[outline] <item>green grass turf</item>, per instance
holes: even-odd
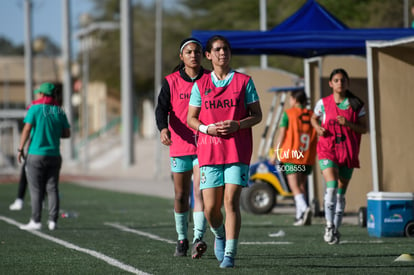
[[[414,262],[393,262],[402,253],[414,254],[414,238],[381,238],[369,237],[366,229],[353,225],[345,224],[341,229],[343,243],[339,245],[329,245],[323,242],[324,225],[321,218],[314,219],[313,225],[308,227],[295,227],[291,225],[294,217],[284,214],[272,214],[260,216],[242,213],[242,227],[235,269],[221,270],[213,252],[213,237],[211,231],[207,230],[205,239],[208,245],[208,250],[201,260],[193,260],[189,257],[181,258],[172,257],[176,245],[125,232],[104,223],[114,223],[136,230],[147,232],[172,241],[177,240],[173,218],[173,201],[168,199],[98,190],[67,183],[60,184],[61,209],[78,213],[78,218],[60,218],[58,222],[58,230],[51,232],[47,229],[47,210],[43,211],[43,228],[41,232],[81,247],[99,252],[144,272],[155,274],[336,274],[414,274]],[[67,248],[19,229],[15,226],[0,220],[0,274],[130,274],[125,271],[84,253]],[[14,198],[17,190],[17,184],[1,184],[0,189],[0,216],[4,216],[22,223],[27,223],[30,217],[29,196],[26,197],[24,210],[12,212],[7,209]],[[286,232],[284,237],[269,237],[269,234],[280,230]],[[277,244],[268,242],[290,242],[290,244]],[[192,230],[189,234],[190,243],[192,238]]]

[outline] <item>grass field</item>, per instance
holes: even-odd
[[[176,258],[172,256],[175,248],[176,235],[173,219],[173,200],[154,197],[128,194],[92,189],[65,182],[60,185],[61,209],[77,213],[77,217],[59,219],[58,230],[50,232],[46,227],[47,213],[43,212],[43,230],[33,233],[20,230],[17,225],[28,222],[30,215],[29,196],[27,196],[24,210],[16,212],[9,211],[8,207],[14,198],[17,188],[16,184],[0,184],[0,274],[187,274],[346,274],[414,274],[414,262],[393,262],[402,253],[414,254],[414,238],[379,238],[369,237],[365,228],[347,224],[342,227],[341,245],[331,245],[325,244],[322,237],[324,227],[321,219],[316,219],[311,227],[295,227],[291,225],[293,217],[291,215],[277,214],[258,216],[243,213],[243,222],[235,269],[221,270],[213,252],[213,236],[208,228],[205,239],[209,247],[202,259],[194,260],[190,257]],[[269,234],[281,231],[285,233],[285,237],[270,237]],[[192,240],[192,231],[188,237]]]

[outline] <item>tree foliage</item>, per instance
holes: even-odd
[[[0,55],[22,55],[24,54],[24,50],[23,46],[15,46],[11,41],[4,37],[0,37]]]
[[[32,49],[34,53],[40,53],[49,56],[56,56],[60,55],[61,51],[59,46],[52,41],[48,36],[41,35],[34,38],[32,45]],[[10,40],[4,37],[0,37],[0,55],[9,55],[24,56],[24,44],[17,45],[13,44]],[[38,50],[37,45],[41,45]]]

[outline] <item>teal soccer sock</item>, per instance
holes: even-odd
[[[225,238],[225,231],[223,223],[222,225],[216,228],[211,227],[211,230],[215,236],[215,237],[220,238]]]
[[[233,239],[231,240],[226,240],[225,251],[225,256],[229,256],[230,257],[235,258],[235,257],[237,253],[238,240],[237,239]]]
[[[178,235],[178,240],[182,240],[187,239],[188,223],[188,211],[183,213],[178,213],[174,212],[175,222],[176,227],[176,231]]]
[[[206,220],[204,214],[204,212],[200,211],[198,212],[193,212],[194,227],[194,231],[193,244],[198,238],[198,240],[202,240],[206,229]]]

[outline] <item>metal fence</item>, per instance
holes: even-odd
[[[5,120],[0,122],[0,169],[16,167],[17,166],[16,151],[19,145],[19,139],[18,120]]]

